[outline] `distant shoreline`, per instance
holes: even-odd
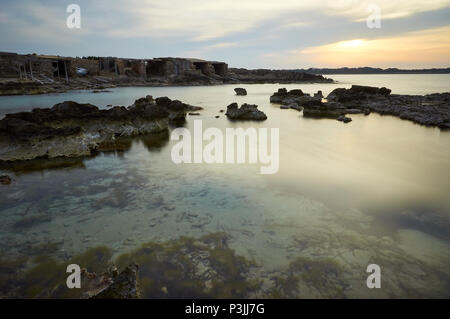
[[[450,68],[443,68],[421,69],[404,69],[390,68],[386,69],[366,67],[354,68],[350,68],[345,67],[341,68],[320,68],[298,69],[298,71],[314,74],[347,74],[351,75],[366,74],[450,74]]]

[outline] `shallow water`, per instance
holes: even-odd
[[[259,175],[259,164],[173,164],[170,156],[172,141],[166,136],[136,138],[130,142],[130,148],[124,152],[110,153],[69,163],[56,169],[20,170],[8,173],[14,180],[11,185],[0,188],[0,249],[2,258],[30,257],[45,254],[63,262],[100,244],[109,247],[115,257],[134,250],[147,242],[170,242],[184,236],[196,238],[213,233],[226,234],[227,247],[253,264],[236,281],[259,280],[261,285],[244,293],[232,289],[228,296],[245,297],[374,297],[450,297],[450,196],[450,133],[421,126],[389,116],[371,115],[352,115],[353,121],[345,125],[334,120],[305,119],[296,110],[280,110],[278,105],[269,103],[269,96],[280,87],[299,88],[310,94],[322,90],[325,95],[337,87],[348,87],[352,84],[385,86],[400,94],[423,94],[449,91],[450,75],[336,75],[337,84],[242,85],[249,93],[243,97],[234,95],[234,85],[199,87],[118,88],[109,93],[74,92],[39,96],[0,97],[0,116],[8,112],[48,106],[67,100],[92,103],[100,107],[111,105],[130,105],[136,99],[146,95],[165,96],[205,108],[199,116],[188,116],[186,127],[192,129],[194,120],[202,120],[203,128],[212,127],[267,127],[280,129],[280,169],[276,175]],[[220,110],[232,102],[257,104],[269,117],[263,123],[229,122]],[[382,289],[367,289],[366,266],[373,263],[381,266]],[[157,282],[171,281],[161,273]],[[169,290],[167,297],[184,297]],[[194,258],[194,253],[187,253],[187,258]]]

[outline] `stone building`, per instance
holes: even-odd
[[[71,58],[71,67],[69,73],[70,76],[77,76],[76,69],[78,67],[84,68],[84,69],[88,70],[88,74],[91,75],[99,75],[99,62],[97,59],[81,58]]]
[[[177,76],[181,75],[185,72],[195,70],[195,67],[189,59],[179,58],[172,58],[168,57],[166,58],[158,58],[147,60],[147,77],[162,77]]]
[[[43,81],[49,81],[55,79],[55,78],[68,80],[70,75],[72,77],[71,59],[59,56],[39,55],[31,54],[33,55],[21,55],[13,53],[0,52],[0,78],[13,78]]]
[[[122,76],[137,77],[145,79],[158,78],[172,78],[181,77],[188,74],[193,75],[203,75],[211,77],[223,77],[227,75],[228,71],[228,65],[223,62],[194,59],[165,57],[150,59],[123,59],[115,57],[101,57],[75,58],[46,55],[22,55],[14,53],[0,52],[0,78],[14,78],[41,81],[49,81],[57,79],[68,81],[71,77],[75,77],[79,76],[76,71],[78,67],[88,70],[88,76],[104,75],[106,76],[117,75]]]

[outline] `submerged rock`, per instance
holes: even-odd
[[[8,175],[1,175],[0,178],[0,184],[5,185],[7,185],[11,184],[12,180]]]
[[[118,266],[128,265],[132,262],[139,263],[139,287],[143,298],[157,299],[162,298],[200,299],[209,298],[253,298],[261,286],[261,281],[250,276],[251,270],[258,267],[253,261],[237,254],[228,244],[230,237],[227,233],[210,233],[199,238],[185,237],[169,241],[145,243],[135,250],[117,257]]]
[[[137,282],[137,273],[139,268],[137,264],[130,264],[121,272],[117,274],[117,268],[113,269],[102,278],[102,281],[107,283],[106,286],[97,293],[89,298],[92,299],[135,299],[140,298],[140,295]]]
[[[235,88],[234,90],[236,93],[236,95],[243,95],[241,96],[247,95],[247,92],[245,88]]]
[[[34,226],[38,224],[49,222],[51,221],[51,216],[50,216],[46,214],[38,214],[36,215],[32,215],[26,216],[21,219],[15,223],[14,222],[13,228],[16,229],[29,228]]]
[[[228,104],[227,111],[225,114],[229,119],[236,120],[249,120],[262,121],[267,119],[267,117],[265,113],[257,109],[257,105],[244,104],[239,108],[237,103],[233,103],[229,105]]]
[[[157,132],[167,131],[169,122],[177,123],[185,120],[187,111],[200,109],[184,103],[164,97],[153,100],[151,95],[137,100],[130,107],[116,106],[106,110],[100,110],[97,106],[90,104],[82,104],[70,101],[57,104],[51,108],[39,109],[34,109],[30,112],[24,112],[8,114],[0,122],[0,163],[9,161],[28,160],[39,158],[76,157],[90,155],[98,151],[113,150],[120,147],[117,143],[119,137],[128,137]]]
[[[352,119],[343,115],[342,115],[338,117],[337,120],[338,121],[345,122],[343,123],[348,123],[352,121]]]

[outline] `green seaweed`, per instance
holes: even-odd
[[[0,292],[4,293],[5,289],[12,286],[20,287],[16,297],[35,298],[80,298],[86,290],[80,289],[68,289],[66,285],[67,274],[66,269],[68,264],[77,264],[91,273],[99,274],[108,270],[112,264],[116,264],[119,268],[123,268],[133,262],[139,264],[139,285],[143,298],[247,298],[261,287],[261,280],[247,280],[249,269],[255,265],[243,257],[237,255],[227,244],[227,236],[222,233],[213,233],[200,238],[186,237],[181,237],[175,240],[163,242],[148,242],[132,252],[118,256],[115,260],[111,260],[112,252],[107,246],[101,246],[92,248],[81,254],[74,256],[71,260],[62,262],[46,255],[38,256],[29,261],[29,266],[23,271],[25,261],[0,262]]]
[[[83,253],[79,255],[73,257],[70,262],[72,264],[77,264],[82,268],[86,268],[89,272],[93,272],[100,273],[107,270],[111,265],[112,250],[105,246],[99,246],[90,249]]]
[[[274,283],[273,287],[269,292],[269,297],[274,298],[290,298],[309,297],[302,291],[302,287],[306,287],[319,293],[322,298],[345,298],[344,289],[346,285],[340,280],[344,271],[342,267],[335,261],[329,258],[319,258],[315,259],[307,257],[299,257],[290,263],[286,272],[282,275],[275,276],[271,278]]]
[[[40,262],[25,273],[23,280],[23,285],[21,290],[22,294],[25,298],[48,298],[54,296],[54,291],[60,284],[65,282],[66,274],[64,264],[58,262],[50,258],[42,257],[36,261]]]
[[[245,298],[260,287],[261,281],[250,281],[245,278],[253,264],[244,258],[236,255],[234,251],[227,246],[224,233],[212,233],[198,239],[187,237],[182,237],[176,240],[162,243],[149,242],[132,252],[118,257],[117,262],[120,267],[133,262],[139,263],[139,281],[143,298]]]
[[[19,258],[17,259],[6,260],[4,259],[0,259],[0,298],[9,296],[17,286],[17,281],[19,280],[18,275],[19,271],[23,268],[27,258]]]
[[[46,256],[51,255],[57,252],[60,248],[62,244],[62,242],[57,242],[47,241],[49,242],[38,243],[40,244],[31,245],[27,247],[27,254],[30,256],[44,255]]]
[[[80,298],[85,291],[82,289],[69,289],[66,285],[66,281],[68,274],[66,271],[68,264],[78,264],[81,268],[85,268],[90,272],[100,273],[107,270],[111,260],[112,252],[108,247],[100,246],[88,250],[82,254],[74,256],[71,260],[62,262],[55,259],[47,255],[36,256],[30,260],[23,258],[15,260],[0,260],[0,295],[16,298]]]

